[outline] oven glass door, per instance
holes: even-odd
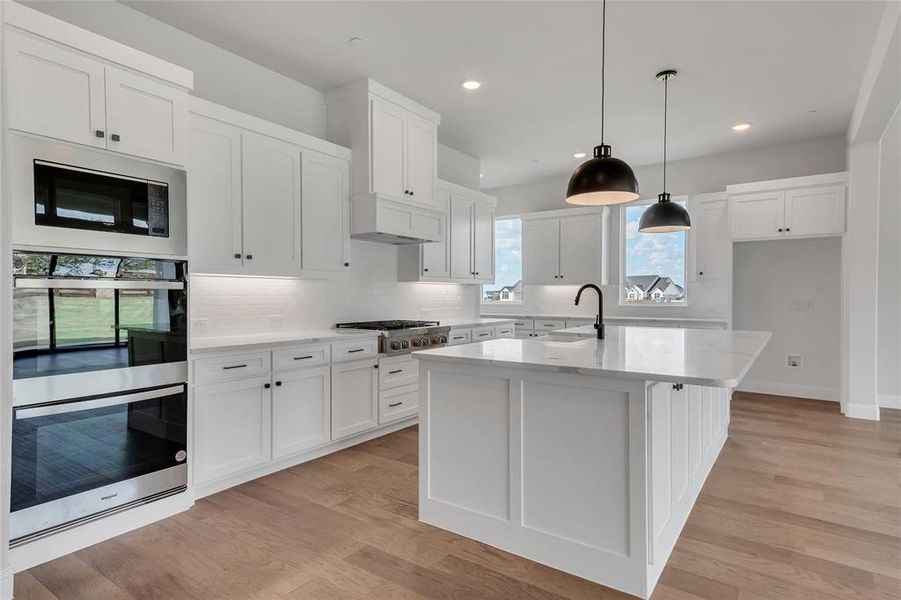
[[[17,273],[13,295],[14,335],[14,379],[21,379],[185,361],[187,356],[186,337],[187,289],[182,279],[183,267],[174,261],[55,255],[34,255],[18,254],[16,258],[23,273]],[[123,262],[128,270],[123,279]]]
[[[12,538],[48,525],[46,516],[38,517],[33,507],[52,507],[48,514],[61,515],[57,520],[63,522],[101,511],[120,503],[138,499],[123,493],[107,498],[107,494],[84,498],[85,493],[131,480],[149,482],[147,489],[137,491],[137,497],[144,497],[165,491],[154,487],[170,488],[187,482],[166,477],[154,479],[151,475],[164,473],[186,462],[187,416],[186,385],[182,385],[39,405],[15,407],[13,416],[11,513],[32,510],[36,524],[26,525],[18,518]],[[73,508],[65,508],[65,500],[80,496]]]

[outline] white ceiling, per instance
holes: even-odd
[[[570,171],[579,162],[571,156],[598,143],[600,83],[599,74],[600,2],[380,2],[140,1],[126,2],[142,12],[323,91],[368,76],[442,113],[441,142],[482,159],[484,188],[520,183]],[[670,83],[670,159],[679,159],[845,132],[884,4],[866,1],[780,1],[776,2],[705,1],[617,2],[608,3],[607,138],[617,156],[637,166],[661,162],[662,88],[653,75],[663,68],[677,68],[681,74]],[[459,83],[469,76],[485,82],[478,92],[464,92]],[[729,129],[739,119],[754,123],[750,131],[740,134]],[[353,36],[365,39],[363,47],[346,43]]]

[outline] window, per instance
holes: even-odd
[[[639,305],[684,305],[686,300],[685,266],[686,248],[686,232],[658,233],[642,233],[637,230],[641,216],[650,204],[624,206],[623,230],[622,289],[620,296],[622,304]]]
[[[495,221],[495,284],[482,286],[482,304],[521,304],[522,300],[522,219],[517,218],[500,218]]]

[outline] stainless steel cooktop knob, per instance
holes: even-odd
[[[427,337],[421,339],[422,346],[429,346],[431,342],[429,338]]]
[[[401,349],[401,342],[397,340],[390,342],[390,349],[394,350],[398,350]]]
[[[420,339],[416,338],[411,341],[413,347],[419,347],[422,345]]]
[[[410,344],[409,340],[403,340],[401,343],[403,349],[408,349],[410,346]]]
[[[442,335],[441,337],[440,335],[440,343],[446,343],[448,342],[448,338],[446,335]]]

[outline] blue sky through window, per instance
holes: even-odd
[[[512,287],[522,279],[522,221],[519,217],[509,219],[496,219],[495,224],[495,284],[483,286],[483,302],[521,302],[521,291],[509,293],[503,298],[498,293],[505,287]]]
[[[642,233],[638,231],[639,220],[649,205],[625,206],[625,273],[627,278],[632,277],[656,275],[660,277],[668,277],[679,286],[685,288],[685,254],[686,244],[685,232],[661,233]]]

